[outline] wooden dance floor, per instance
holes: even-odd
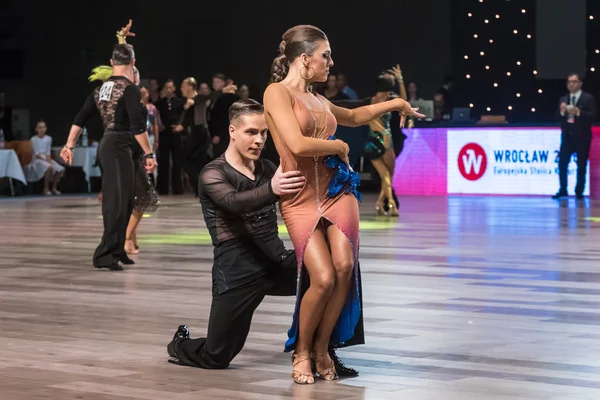
[[[257,311],[246,347],[227,370],[210,371],[167,364],[166,347],[179,323],[189,324],[193,338],[205,334],[210,304],[212,249],[198,203],[190,197],[165,197],[158,212],[143,220],[140,230],[140,254],[135,265],[120,273],[93,269],[90,259],[102,233],[99,202],[94,197],[0,199],[0,399],[131,399],[182,400],[213,399],[271,399],[508,400],[515,399],[600,400],[600,203],[570,200],[560,203],[547,198],[478,197],[402,197],[399,220],[375,216],[372,196],[366,196],[361,215],[361,265],[363,274],[366,344],[338,352],[346,363],[360,370],[360,377],[300,387],[292,382],[290,355],[282,352],[292,314],[294,298],[267,298]]]

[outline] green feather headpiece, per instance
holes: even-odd
[[[97,67],[92,70],[92,73],[89,78],[89,81],[98,81],[96,80],[104,81],[111,77],[113,74],[113,68],[110,66],[103,65]]]

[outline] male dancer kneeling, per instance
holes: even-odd
[[[259,158],[267,136],[267,128],[262,105],[251,99],[234,103],[229,110],[230,128],[230,143],[225,153],[205,166],[200,175],[199,184],[199,195],[205,221],[214,245],[213,284],[213,296],[206,338],[191,339],[187,325],[180,326],[167,348],[171,363],[209,369],[227,368],[236,355],[242,350],[249,332],[253,313],[266,295],[291,296],[296,295],[296,257],[293,250],[287,250],[278,235],[276,207],[279,195],[298,193],[304,184],[304,178],[298,170],[284,173],[268,160]],[[345,366],[331,349],[330,353],[339,376],[357,376],[358,372]]]

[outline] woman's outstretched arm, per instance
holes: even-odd
[[[407,116],[415,116],[423,119],[425,115],[418,113],[417,109],[413,109],[408,102],[400,98],[395,99],[379,103],[372,104],[354,109],[349,109],[337,106],[322,97],[322,98],[329,106],[330,110],[334,115],[340,125],[354,127],[363,125],[389,112],[395,111],[399,111],[401,116],[401,127],[403,127]]]

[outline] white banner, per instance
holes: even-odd
[[[477,128],[475,129],[449,129],[447,133],[447,186],[449,194],[465,193],[463,194],[554,195],[559,190],[558,156],[561,140],[560,128],[547,129],[541,128],[534,129],[494,128],[489,129]],[[568,193],[573,195],[576,182],[576,154],[571,157],[568,169]],[[588,162],[584,195],[589,195],[589,160]]]

